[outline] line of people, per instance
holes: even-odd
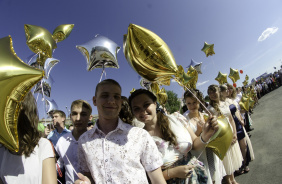
[[[234,176],[234,172],[241,174],[249,171],[248,164],[254,157],[251,142],[244,127],[244,120],[241,115],[247,113],[240,110],[237,100],[240,95],[236,95],[236,89],[231,85],[212,85],[207,89],[210,100],[207,113],[205,110],[203,96],[199,90],[186,91],[184,95],[185,103],[189,111],[183,115],[179,113],[167,114],[158,105],[156,96],[150,91],[143,89],[136,90],[127,98],[121,96],[122,89],[117,81],[108,78],[97,85],[92,103],[97,107],[99,118],[92,129],[86,130],[91,117],[92,108],[85,100],[76,100],[72,102],[70,117],[74,127],[71,132],[64,127],[65,115],[59,111],[53,112],[53,118],[56,128],[47,137],[51,142],[44,138],[35,127],[38,123],[37,111],[34,98],[30,92],[25,99],[20,114],[18,124],[20,151],[16,153],[7,150],[4,146],[0,145],[0,183],[57,183],[57,175],[64,178],[60,183],[74,183],[78,184],[91,183],[179,183],[219,184],[223,182],[223,178],[229,184],[237,184]],[[210,139],[219,129],[216,116],[224,115],[232,128],[232,142],[223,160],[219,159],[215,153],[207,147]],[[23,132],[24,122],[31,125],[25,127]]]

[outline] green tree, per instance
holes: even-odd
[[[180,102],[178,99],[177,94],[172,91],[168,90],[167,92],[167,96],[168,96],[167,102],[165,106],[166,110],[170,113],[172,113],[178,111],[179,111],[181,103]]]

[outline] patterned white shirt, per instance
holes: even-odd
[[[95,125],[92,129],[86,132],[80,137],[78,145],[78,160],[79,170],[82,172],[90,172],[96,184],[115,183],[147,184],[148,183],[146,175],[146,171],[151,171],[155,170],[163,165],[162,157],[155,143],[152,138],[146,130],[137,127],[133,127],[130,125],[123,122],[119,119],[117,128],[106,135],[98,128],[97,123]]]

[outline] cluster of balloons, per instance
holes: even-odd
[[[244,94],[243,95],[240,102],[239,101],[240,108],[246,111],[249,111],[250,108],[254,108],[253,107],[255,103],[254,96],[255,98],[256,94],[253,88],[252,90],[249,86],[247,89],[247,92]]]
[[[51,85],[53,80],[50,75],[51,69],[60,61],[52,57],[55,48],[57,48],[57,43],[62,41],[68,37],[74,25],[72,24],[64,24],[57,27],[52,34],[45,28],[38,26],[26,24],[24,27],[26,38],[26,43],[28,46],[35,54],[28,58],[27,64],[20,59],[16,54],[13,48],[13,44],[11,36],[8,36],[0,39],[0,88],[5,89],[1,91],[0,110],[0,143],[12,151],[18,151],[19,147],[17,124],[18,116],[20,109],[20,103],[25,97],[28,92],[35,86],[34,93],[42,93],[43,98],[44,100],[44,96],[50,97],[51,93]],[[46,103],[54,110],[58,108],[54,101],[46,99]]]
[[[151,31],[143,27],[131,23],[128,28],[128,33],[124,37],[123,50],[126,58],[130,66],[143,78],[140,82],[140,85],[145,88],[162,93],[159,87],[161,85],[170,85],[170,80],[173,79],[178,82],[182,86],[187,88],[187,89],[196,87],[196,83],[198,79],[198,73],[200,73],[201,64],[196,63],[192,60],[191,64],[188,67],[188,71],[184,72],[183,66],[176,64],[173,54],[165,42],[157,35]],[[218,117],[219,131],[215,134],[210,142],[207,146],[210,147],[222,160],[225,155],[232,141],[232,131],[230,126],[225,117]],[[213,44],[209,46],[206,42],[203,50],[207,56],[214,54],[213,49]]]
[[[58,109],[56,102],[52,99],[45,99],[45,97],[51,98],[51,91],[52,85],[54,81],[50,74],[51,70],[56,64],[60,62],[59,60],[52,57],[55,49],[57,48],[57,43],[62,41],[66,39],[70,34],[75,24],[63,24],[56,27],[52,34],[46,29],[42,27],[34,25],[25,24],[24,29],[25,27],[26,43],[32,52],[33,51],[35,54],[29,57],[27,61],[30,65],[34,67],[39,69],[44,70],[45,74],[44,78],[35,85],[33,93],[41,93],[43,98],[45,102],[46,109],[46,113],[49,114],[54,110]]]

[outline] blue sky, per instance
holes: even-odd
[[[25,61],[33,53],[26,44],[24,24],[29,24],[44,27],[52,33],[57,26],[63,24],[75,24],[70,36],[59,44],[52,57],[61,61],[51,70],[51,75],[54,81],[51,91],[51,97],[58,105],[60,109],[66,111],[66,105],[69,109],[72,100],[83,99],[89,101],[92,105],[91,101],[96,85],[99,81],[102,70],[97,68],[87,73],[85,57],[74,47],[93,39],[97,33],[116,42],[122,49],[123,35],[127,33],[128,24],[132,23],[142,26],[152,31],[161,37],[169,47],[174,55],[176,63],[185,67],[189,65],[192,59],[199,63],[202,62],[202,72],[199,76],[197,87],[206,94],[207,87],[211,84],[219,84],[215,79],[219,71],[228,74],[231,68],[243,70],[244,74],[240,75],[241,79],[237,81],[237,86],[241,86],[246,74],[252,79],[266,72],[274,72],[273,66],[278,67],[282,64],[282,14],[281,10],[282,4],[281,0],[217,1],[157,0],[105,0],[101,1],[87,0],[80,1],[76,0],[27,0],[23,1],[9,0],[0,0],[0,39],[11,34],[15,51],[20,58]],[[122,86],[124,96],[128,96],[132,88],[140,88],[138,75],[127,62],[121,49],[117,56],[120,69],[106,68],[106,76],[117,80]],[[201,50],[205,41],[214,45],[215,55],[207,57]],[[173,90],[180,98],[184,90],[176,83],[172,82],[170,86],[162,86],[169,90]],[[38,106],[41,118],[44,117],[43,106],[39,95],[39,102]],[[93,106],[93,115],[98,112]],[[228,82],[232,82],[228,77]]]

